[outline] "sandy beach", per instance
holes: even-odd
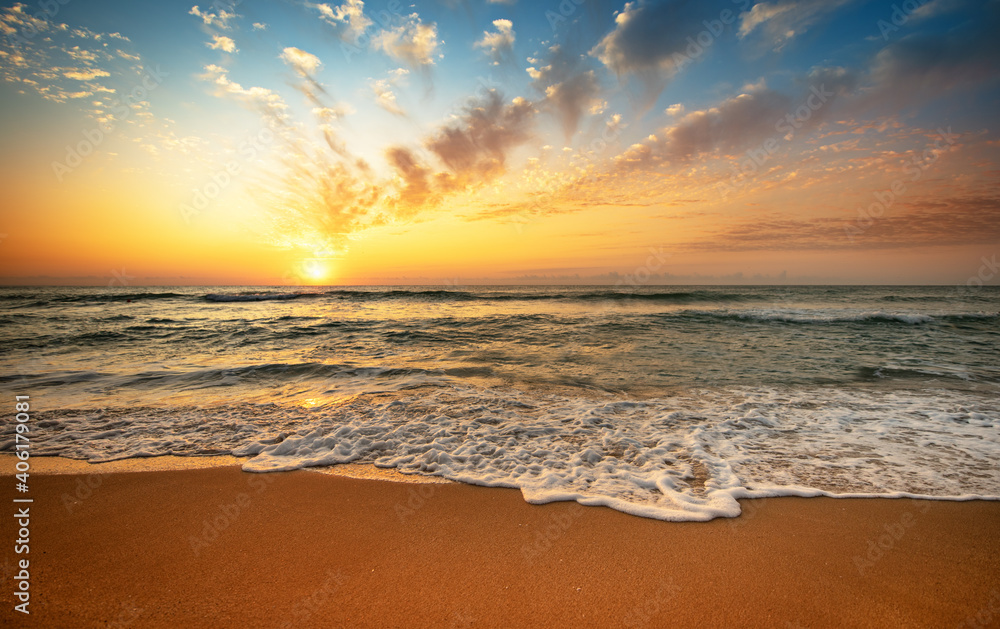
[[[860,500],[782,498],[744,502],[742,518],[701,523],[669,523],[571,503],[527,505],[518,491],[451,484],[417,485],[298,472],[255,475],[230,466],[206,469],[77,475],[32,475],[30,521],[30,619],[15,611],[12,590],[13,544],[5,543],[2,625],[44,627],[580,627],[739,626],[802,627],[852,626],[968,627],[1000,624],[1000,502],[944,502],[878,499]],[[17,535],[13,517],[4,517],[0,531],[10,543]]]

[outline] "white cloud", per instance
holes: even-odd
[[[400,116],[405,116],[406,112],[398,105],[395,94],[392,90],[392,85],[388,80],[380,79],[372,83],[372,88],[376,97],[376,104],[392,114]]]
[[[740,14],[742,19],[737,34],[740,39],[744,39],[752,33],[759,30],[766,44],[776,51],[781,50],[790,40],[804,32],[825,16],[854,0],[776,0],[772,2],[759,2],[750,11]]]
[[[364,2],[360,0],[347,0],[342,4],[333,8],[328,4],[318,4],[313,6],[320,12],[322,20],[335,27],[340,38],[353,44],[373,23],[364,13]]]
[[[295,47],[286,47],[283,51],[280,57],[284,62],[292,67],[301,75],[306,76],[314,73],[322,64],[318,57]]]
[[[110,76],[110,73],[104,70],[96,68],[91,68],[84,70],[76,70],[66,71],[62,74],[67,78],[82,81],[87,81],[92,80],[95,78]]]
[[[238,15],[234,12],[228,12],[221,8],[218,13],[213,13],[207,10],[202,12],[197,5],[191,8],[188,14],[201,18],[203,22],[206,26],[212,26],[227,30],[230,28],[229,21]]]
[[[387,29],[372,39],[372,45],[377,49],[381,49],[389,56],[415,67],[432,65],[439,44],[436,23],[426,24],[421,21],[418,14],[414,13],[408,16],[405,23],[392,29]]]
[[[493,65],[498,65],[502,62],[512,57],[516,35],[511,20],[497,19],[492,22],[497,32],[484,31],[482,38],[475,43],[475,47],[484,49],[493,62]]]
[[[205,44],[211,49],[222,50],[228,53],[233,53],[238,52],[234,40],[228,37],[219,35],[213,35],[213,42]]]
[[[230,80],[226,68],[213,64],[205,67],[205,73],[198,78],[212,82],[218,89],[218,95],[228,95],[259,111],[266,117],[273,120],[284,121],[288,118],[286,111],[288,106],[279,95],[269,89],[261,87],[255,87],[245,88],[240,84]]]

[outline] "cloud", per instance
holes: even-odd
[[[764,44],[779,52],[791,39],[803,33],[822,19],[853,0],[777,0],[773,2],[759,2],[749,11],[741,14],[741,20],[737,35],[740,39],[744,39],[756,31],[760,31]]]
[[[209,81],[215,85],[219,96],[230,96],[247,106],[259,112],[267,119],[284,125],[288,118],[287,110],[288,108],[281,96],[269,89],[261,87],[255,87],[245,88],[241,85],[229,79],[227,70],[217,65],[213,64],[205,67],[205,73],[198,78]]]
[[[110,73],[105,70],[97,68],[91,68],[84,70],[78,70],[64,71],[63,74],[64,77],[80,81],[87,81],[103,77],[109,77]]]
[[[843,101],[850,103],[857,90],[859,77],[854,73],[840,67],[820,67],[795,79],[793,83],[802,87],[795,97],[768,88],[764,81],[746,85],[742,93],[724,100],[712,107],[683,114],[683,105],[672,105],[665,112],[677,119],[676,123],[630,147],[616,159],[619,169],[629,170],[654,168],[667,163],[686,163],[701,155],[720,153],[729,154],[760,145],[768,139],[776,143],[790,140],[815,128],[831,117]]]
[[[290,66],[300,75],[304,77],[312,76],[322,65],[321,61],[314,55],[294,47],[285,47],[280,56],[281,60]]]
[[[692,0],[679,0],[675,2],[656,2],[640,0],[636,2],[628,2],[615,19],[615,28],[608,34],[591,50],[591,54],[599,59],[610,69],[620,75],[653,71],[665,74],[668,78],[677,72],[678,62],[674,55],[682,55],[689,44],[687,37],[694,37],[706,27],[701,22],[711,16],[703,4]]]
[[[550,57],[547,64],[539,68],[529,67],[526,72],[534,79],[533,85],[545,95],[545,102],[552,107],[560,117],[567,140],[576,132],[581,118],[588,111],[601,108],[603,101],[600,97],[602,91],[594,71],[582,67],[583,62],[580,57],[571,55],[557,44],[549,49]]]
[[[239,16],[234,12],[228,12],[224,9],[219,9],[218,13],[213,13],[207,10],[202,12],[197,5],[192,7],[188,13],[191,15],[201,18],[205,25],[215,27],[225,30],[230,29],[229,21]]]
[[[723,101],[714,107],[689,113],[682,118],[673,126],[665,129],[658,135],[651,136],[645,141],[632,146],[618,158],[620,166],[629,169],[652,166],[664,162],[684,162],[704,153],[735,151],[767,137],[777,135],[776,124],[792,107],[792,99],[775,91],[766,90],[741,94]]]
[[[445,167],[445,171],[437,171],[412,148],[392,146],[386,152],[386,157],[401,185],[390,199],[390,203],[397,217],[410,217],[427,205],[442,201],[446,196],[470,189],[493,180],[505,173],[508,153],[532,137],[531,130],[536,112],[534,105],[522,98],[516,98],[506,105],[498,92],[492,90],[482,97],[471,99],[457,120],[441,126],[423,141],[423,147]]]
[[[439,44],[436,23],[426,24],[421,21],[418,14],[414,13],[408,16],[403,24],[391,29],[387,29],[372,38],[372,46],[383,51],[391,57],[409,65],[417,68],[434,64],[434,58]]]
[[[344,41],[352,44],[356,42],[361,36],[373,23],[364,13],[364,2],[360,0],[347,0],[342,4],[333,8],[328,4],[321,4],[313,5],[320,13],[321,19],[333,26],[338,37]]]
[[[752,220],[740,221],[710,234],[707,238],[684,245],[684,249],[716,251],[771,251],[876,250],[995,244],[1000,238],[1000,198],[989,194],[958,197],[944,197],[932,202],[894,207],[894,214],[880,218],[861,233],[853,234],[850,228],[855,226],[854,218],[828,217],[802,218],[779,213],[755,216]]]
[[[486,180],[503,172],[508,152],[528,139],[536,111],[532,103],[520,97],[513,99],[510,104],[505,105],[499,92],[491,89],[484,98],[472,100],[457,122],[443,126],[424,145],[454,174],[464,179]]]
[[[269,27],[266,23],[254,22],[252,25],[252,30],[255,31],[261,31],[265,30]]]
[[[376,98],[376,104],[390,113],[400,116],[406,116],[406,113],[397,103],[395,94],[392,90],[392,83],[384,79],[380,79],[371,83],[371,85]]]
[[[440,194],[434,191],[433,187],[431,170],[420,162],[413,152],[409,149],[401,147],[390,147],[386,152],[387,161],[396,171],[402,182],[402,187],[392,201],[393,206],[405,217],[410,217],[420,208],[432,201],[440,198]]]
[[[479,41],[475,42],[475,47],[484,49],[487,55],[495,65],[511,61],[513,56],[513,46],[516,37],[511,20],[497,19],[492,22],[497,32],[484,31],[483,36]]]
[[[651,106],[668,82],[690,62],[699,60],[710,51],[716,35],[706,29],[706,21],[718,20],[721,6],[730,11],[730,6],[691,0],[678,0],[671,2],[658,2],[654,0],[640,0],[627,3],[615,19],[615,28],[590,50],[591,54],[620,77],[634,75],[644,83],[646,93],[642,95],[643,107]],[[719,27],[729,28],[720,22]]]
[[[229,53],[233,53],[238,52],[234,40],[228,37],[219,35],[213,35],[213,42],[205,44],[210,48],[223,51]]]
[[[0,10],[0,42],[0,79],[22,93],[33,93],[48,101],[61,104],[72,103],[74,108],[95,121],[116,126],[119,122],[137,127],[150,121],[148,90],[143,81],[155,87],[158,83],[150,83],[149,70],[141,57],[130,49],[130,40],[119,33],[95,32],[83,27],[74,27],[30,14],[26,5],[18,3]]]
[[[1000,47],[995,44],[996,33],[1000,25],[1000,12],[994,4],[993,10],[984,10],[977,22],[942,34],[914,34],[887,45],[874,58],[865,91],[867,97],[866,104],[884,104],[891,108],[912,107],[937,98],[951,90],[984,82],[1000,76]]]

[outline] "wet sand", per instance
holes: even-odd
[[[75,475],[31,474],[30,555],[14,555],[17,526],[11,514],[0,518],[0,570],[4,575],[0,626],[60,627],[554,627],[768,626],[773,627],[884,626],[1000,626],[1000,502],[949,502],[873,499],[786,498],[744,501],[742,518],[701,523],[668,523],[570,503],[526,505],[519,491],[452,484],[419,485],[309,473],[247,474],[235,466],[204,469]],[[13,612],[15,560],[30,559],[30,617]],[[3,476],[8,513],[14,514],[12,476]]]

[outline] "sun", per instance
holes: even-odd
[[[326,262],[320,259],[309,259],[302,264],[301,271],[303,278],[314,284],[320,284],[327,280],[330,274],[330,270]]]

